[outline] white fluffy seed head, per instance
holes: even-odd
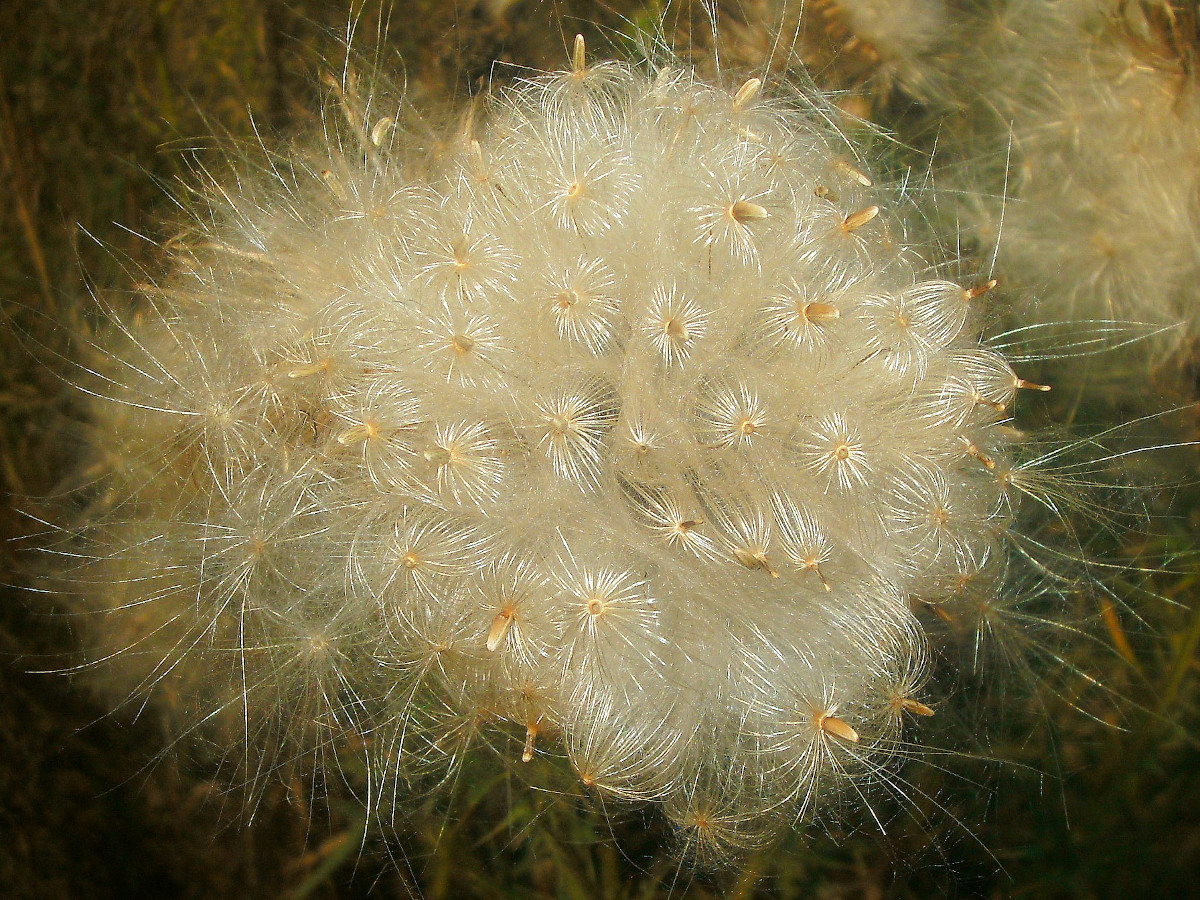
[[[91,513],[93,605],[107,612],[104,640],[136,657],[134,687],[184,693],[198,717],[240,728],[250,741],[324,743],[340,733],[388,734],[379,777],[453,765],[498,728],[525,734],[522,759],[562,745],[584,784],[622,798],[662,800],[692,842],[750,845],[756,819],[786,822],[812,815],[848,785],[874,780],[895,756],[904,710],[924,716],[925,638],[909,604],[928,585],[974,576],[1000,554],[1011,505],[995,472],[1008,469],[1010,435],[1001,427],[1018,382],[969,327],[968,291],[922,275],[925,265],[905,241],[897,195],[878,187],[817,102],[752,82],[726,90],[675,67],[648,75],[619,63],[591,65],[580,55],[572,70],[530,80],[501,93],[469,130],[449,131],[431,156],[395,124],[402,117],[336,88],[327,144],[208,194],[174,270],[151,293],[155,314],[123,327],[110,349],[116,391],[94,409],[101,432],[120,436],[114,488]]]

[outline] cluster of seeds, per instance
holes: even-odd
[[[579,38],[571,69],[518,83],[455,129],[435,133],[399,126],[405,110],[345,79],[329,86],[334,100],[319,151],[274,158],[201,196],[166,277],[142,285],[143,308],[105,337],[94,413],[96,470],[77,584],[99,620],[95,639],[131,696],[156,691],[185,728],[250,747],[252,780],[295,753],[361,752],[380,805],[488,744],[509,760],[564,754],[586,787],[620,798],[658,801],[694,842],[745,844],[762,828],[819,816],[835,797],[887,783],[909,727],[934,712],[922,696],[929,655],[916,604],[951,608],[1001,569],[1013,480],[1007,412],[1022,382],[974,331],[970,303],[982,290],[938,279],[907,243],[891,192],[879,189],[820,103],[795,94],[766,99],[756,78],[728,91],[673,67],[648,76],[621,63],[588,64]]]

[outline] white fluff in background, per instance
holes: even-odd
[[[340,81],[318,151],[273,157],[197,193],[187,233],[169,246],[170,272],[142,286],[143,309],[108,330],[93,387],[96,472],[74,586],[96,614],[95,640],[112,660],[109,677],[133,697],[153,692],[184,729],[250,748],[249,780],[304,752],[329,765],[341,746],[368,761],[373,802],[385,805],[489,744],[506,760],[564,753],[587,787],[619,798],[659,800],[696,844],[745,846],[763,831],[820,816],[837,796],[870,802],[922,716],[928,642],[911,604],[969,604],[1002,567],[1012,507],[1008,412],[1021,382],[999,355],[981,346],[970,309],[977,292],[938,278],[905,239],[898,192],[878,186],[818,103],[788,89],[770,97],[755,78],[730,91],[671,67],[649,76],[619,63],[588,64],[579,40],[572,69],[519,83],[453,130],[406,128],[404,104]]]
[[[946,0],[822,0],[813,5],[822,11],[829,10],[827,16],[841,19],[855,38],[866,42],[884,66],[896,66],[907,63],[947,41],[952,27],[952,12]]]
[[[1009,157],[1008,200],[1001,214],[996,201],[983,205],[982,240],[999,240],[1001,266],[1017,284],[1039,295],[1038,317],[1051,320],[1130,320],[1168,326],[1188,323],[1172,333],[1176,339],[1196,335],[1200,240],[1200,86],[1171,47],[1166,24],[1152,19],[1166,4],[1091,2],[1009,4],[999,33],[985,35],[983,69],[992,80],[980,86],[980,95],[992,108],[999,135],[982,131],[964,145],[978,156]]]
[[[997,276],[1024,295],[1039,298],[1024,314],[1042,322],[1137,322],[1168,329],[1174,340],[1196,337],[1200,252],[1200,88],[1195,67],[1200,40],[1195,4],[1150,0],[910,0],[828,0],[832,14],[878,53],[880,73],[891,76],[932,114],[933,125],[920,117],[945,174],[939,179],[946,203],[957,193],[955,232],[973,236],[989,256],[995,247]],[[1144,345],[1147,351],[1162,349],[1162,342]]]

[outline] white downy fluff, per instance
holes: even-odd
[[[1009,410],[1022,382],[999,355],[981,346],[970,306],[979,291],[938,279],[906,240],[896,192],[879,187],[818,102],[788,90],[771,97],[756,79],[726,91],[675,67],[648,76],[621,63],[590,64],[578,39],[572,69],[518,83],[459,128],[434,135],[401,127],[402,104],[341,81],[318,152],[263,159],[258,170],[204,190],[167,276],[143,287],[144,310],[109,329],[97,367],[94,450],[103,470],[86,520],[76,587],[97,614],[96,641],[114,656],[111,676],[133,694],[159,692],[188,728],[249,744],[263,773],[275,760],[368,734],[376,796],[390,796],[425,771],[442,772],[490,741],[512,759],[563,751],[586,786],[621,798],[656,800],[699,841],[745,845],[764,829],[813,817],[836,795],[886,781],[906,730],[933,710],[922,700],[928,642],[911,604],[947,602],[1001,569],[1012,515]]]
[[[1043,320],[1125,320],[1164,326],[1187,325],[1170,333],[1175,340],[1195,334],[1198,320],[1195,285],[1200,272],[1200,170],[1195,148],[1200,137],[1200,93],[1195,76],[1171,48],[1168,34],[1150,21],[1166,4],[1104,1],[1043,3],[1010,4],[1002,16],[1002,34],[984,33],[987,81],[978,90],[995,118],[960,145],[977,159],[1005,157],[1010,161],[1005,208],[995,201],[980,205],[978,224],[983,243],[999,241],[1002,267],[1022,289],[1038,294],[1040,305],[1031,313]],[[995,183],[990,194],[998,196],[1002,189]]]
[[[929,115],[909,117],[926,132],[901,137],[936,145],[943,199],[954,214],[949,227],[972,238],[988,256],[995,247],[997,273],[1020,294],[1039,301],[1021,314],[1039,322],[1134,322],[1167,329],[1173,340],[1194,338],[1198,321],[1195,286],[1200,273],[1200,165],[1195,149],[1200,138],[1200,89],[1195,72],[1196,16],[1194,8],[1164,0],[907,0],[828,0],[829,14],[875,54],[879,91],[897,82]],[[1163,349],[1161,343],[1143,345],[1146,351]]]

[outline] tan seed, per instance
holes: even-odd
[[[487,639],[486,644],[488,651],[494,652],[506,637],[515,618],[515,611],[509,608],[498,613],[492,623]]]
[[[728,207],[727,213],[730,219],[740,225],[744,225],[748,222],[767,218],[769,214],[765,208],[753,202],[745,200],[739,200]]]
[[[743,111],[755,98],[760,92],[762,85],[762,80],[758,78],[750,78],[741,86],[735,95],[733,102],[733,109],[735,113]]]
[[[817,716],[817,725],[823,732],[827,734],[849,743],[859,743],[860,737],[856,730],[843,720],[830,714],[822,713]]]
[[[850,233],[865,225],[875,218],[880,213],[880,206],[873,205],[846,216],[840,228],[846,233]]]

